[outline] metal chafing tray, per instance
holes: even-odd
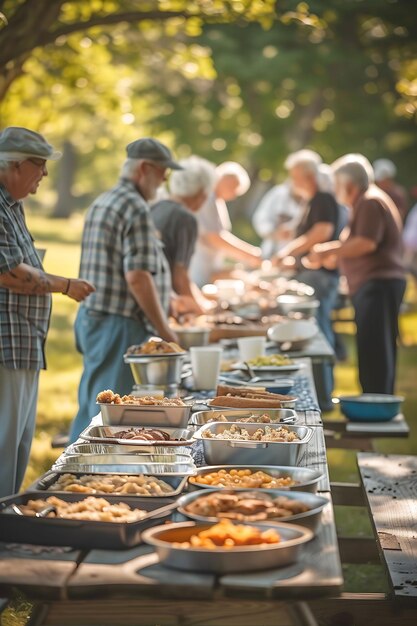
[[[5,512],[11,504],[22,505],[33,499],[44,499],[56,494],[38,493],[25,493],[0,500],[0,535],[3,541],[58,546],[70,546],[83,549],[121,549],[130,547],[141,543],[141,532],[150,526],[160,523],[169,516],[170,512],[161,512],[161,516],[150,519],[144,518],[136,522],[107,522],[76,520],[57,518],[40,518]],[[156,501],[149,498],[130,497],[121,495],[111,496],[91,496],[104,498],[113,504],[124,502],[132,508],[138,508],[151,513],[172,502],[172,499],[161,498]],[[85,499],[86,495],[64,493],[59,495],[60,499],[73,502]]]
[[[106,443],[122,445],[135,446],[138,451],[157,453],[165,452],[169,448],[188,446],[192,445],[195,441],[194,436],[194,431],[190,429],[180,428],[173,428],[165,427],[160,429],[169,434],[172,440],[170,441],[144,441],[128,439],[120,439],[114,436],[120,431],[120,426],[88,426],[80,435],[80,439],[94,443]],[[165,449],[162,452],[161,448]]]
[[[328,499],[311,493],[299,492],[292,492],[284,490],[266,489],[251,490],[243,490],[247,493],[264,493],[273,498],[281,496],[294,500],[299,501],[309,507],[308,511],[283,517],[271,518],[263,521],[260,523],[272,524],[285,522],[286,523],[295,523],[309,528],[314,532],[317,530],[324,507],[329,503]],[[211,489],[209,490],[193,492],[181,496],[178,500],[178,512],[186,518],[201,522],[217,522],[219,518],[215,517],[201,516],[187,511],[187,506],[191,503],[200,498],[213,493],[219,493],[219,489]],[[240,491],[225,489],[220,493],[234,494],[244,493]],[[253,523],[247,520],[243,520],[247,523]]]
[[[184,449],[172,448],[167,452],[157,453],[142,452],[137,450],[137,446],[128,446],[108,444],[101,444],[82,442],[72,444],[67,447],[64,454],[67,456],[75,454],[94,454],[98,455],[107,454],[118,454],[129,455],[134,454],[137,458],[139,463],[169,463],[176,462],[180,456],[180,461],[184,462],[193,458],[188,448],[184,447]]]
[[[206,466],[197,469],[195,476],[190,479],[188,484],[191,490],[200,489],[221,489],[222,487],[218,485],[209,485],[193,482],[194,478],[222,470],[230,471],[231,470],[242,470],[249,469],[253,472],[262,471],[276,478],[285,478],[289,477],[296,483],[288,487],[280,487],[280,490],[300,491],[307,492],[316,493],[320,481],[324,475],[318,470],[312,468],[270,465],[218,465],[216,466]],[[243,491],[254,490],[254,488],[242,487],[233,487],[233,491]]]
[[[81,472],[73,471],[69,472],[65,470],[60,469],[58,470],[50,470],[38,479],[28,488],[27,492],[45,492],[56,483],[61,475],[70,473],[77,478],[87,475],[92,475],[99,479],[101,475],[105,476],[112,475],[102,472]],[[187,483],[187,476],[174,476],[157,476],[157,478],[163,481],[172,487],[173,491],[163,496],[159,495],[152,495],[146,496],[133,494],[128,497],[135,498],[155,499],[168,498],[172,498],[177,496],[182,493]],[[92,493],[86,495],[100,495],[104,497],[110,496],[115,497],[124,497],[124,494],[96,494]],[[57,495],[71,493],[67,491],[51,490],[49,493]],[[130,473],[122,475],[131,475]]]
[[[179,406],[149,405],[113,404],[104,403],[99,404],[104,425],[116,425],[154,427],[186,428],[191,410],[191,405]]]
[[[188,457],[183,460],[170,463],[154,463],[143,460],[139,461],[136,454],[75,454],[71,455],[61,455],[51,469],[63,471],[75,471],[87,473],[123,473],[157,475],[191,475],[195,473],[196,467],[192,459]]]
[[[190,424],[201,426],[209,422],[215,422],[217,418],[224,416],[228,422],[236,422],[238,419],[253,416],[260,417],[266,414],[275,420],[284,420],[293,418],[295,423],[297,419],[297,413],[292,409],[240,409],[242,410],[232,409],[226,407],[224,411],[220,410],[200,411],[193,414],[190,420]],[[260,423],[255,421],[252,423]]]
[[[240,464],[255,465],[261,462],[271,465],[276,464],[293,466],[298,464],[313,434],[313,430],[305,426],[294,426],[278,424],[258,424],[227,422],[216,422],[202,426],[195,434],[195,439],[203,441],[204,457],[209,464]],[[297,433],[299,440],[291,442],[263,441],[251,441],[232,439],[217,439],[204,437],[203,433],[209,430],[216,434],[220,434],[233,425],[243,427],[252,435],[257,429],[263,429],[267,426],[275,430],[284,427],[288,430]]]

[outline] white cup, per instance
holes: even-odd
[[[263,336],[256,336],[254,337],[246,337],[238,338],[237,340],[240,356],[240,361],[247,361],[265,355],[266,343],[266,338]]]
[[[194,388],[200,390],[211,390],[216,388],[220,371],[222,348],[219,346],[200,346],[198,347],[190,347],[189,352],[190,352],[192,369],[194,381]]]

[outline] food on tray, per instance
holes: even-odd
[[[104,494],[120,494],[146,496],[163,496],[170,495],[174,490],[168,483],[153,476],[137,475],[85,475],[78,477],[72,474],[61,474],[56,482],[47,489],[50,491],[63,491],[75,493]]]
[[[255,395],[253,397],[249,396],[244,397],[231,395],[217,396],[208,402],[209,405],[215,407],[225,407],[241,409],[249,408],[250,409],[262,408],[271,409],[282,408],[286,402],[295,401],[297,398],[290,396],[285,396],[285,400],[269,398]]]
[[[159,429],[149,428],[137,428],[133,427],[128,429],[119,431],[109,436],[120,439],[150,441],[170,441],[172,440],[169,434],[164,431]]]
[[[227,422],[232,421],[242,423],[280,423],[280,417],[273,418],[266,413],[265,413],[261,415],[249,415],[245,417],[235,417],[232,419],[228,420],[226,415],[222,414],[219,416],[209,419],[207,423],[214,422]]]
[[[273,393],[254,387],[235,387],[227,385],[218,385],[215,398],[209,403],[215,406],[249,408],[278,408],[282,406],[281,402],[289,402],[297,399],[293,396]]]
[[[185,506],[184,510],[188,513],[202,517],[209,517],[226,518],[232,520],[244,522],[260,522],[271,519],[284,518],[309,511],[309,507],[301,501],[283,496],[273,497],[262,492],[231,492],[227,493],[213,493],[200,496]]]
[[[109,404],[143,406],[186,406],[184,402],[179,397],[169,398],[165,397],[161,398],[150,396],[143,396],[127,395],[121,396],[111,390],[104,390],[97,395],[96,402],[100,404]]]
[[[294,361],[289,358],[288,356],[280,354],[274,354],[272,355],[264,356],[260,356],[256,358],[252,359],[248,361],[249,365],[253,367],[276,367],[289,366],[294,365]]]
[[[208,549],[225,548],[230,549],[254,545],[261,546],[272,544],[278,544],[281,540],[279,533],[276,530],[270,529],[263,531],[255,527],[246,525],[235,525],[230,520],[224,519],[218,523],[209,528],[191,536],[189,541],[185,542],[173,542],[172,546],[184,548],[201,548]]]
[[[257,428],[251,435],[247,429],[236,424],[232,424],[230,428],[226,428],[222,432],[214,433],[209,428],[203,431],[202,436],[204,438],[223,440],[256,441],[265,442],[289,442],[300,441],[300,439],[296,432],[292,431],[285,427],[275,428],[268,426]]]
[[[276,489],[294,486],[297,482],[289,476],[273,476],[267,472],[260,470],[254,471],[248,468],[240,469],[235,468],[229,470],[223,469],[200,475],[193,476],[189,478],[189,482],[195,484],[206,485],[211,487],[230,488],[242,488],[246,489],[265,488]]]
[[[159,355],[180,353],[184,353],[186,351],[177,344],[173,342],[169,342],[165,341],[157,337],[153,337],[145,343],[140,345],[133,345],[128,348],[127,353],[129,355]]]
[[[25,504],[18,505],[24,515],[32,516],[49,506],[54,506],[56,510],[49,513],[44,517],[106,522],[135,522],[141,519],[147,515],[147,511],[136,508],[131,508],[128,504],[121,502],[116,504],[112,504],[103,498],[98,498],[91,496],[76,502],[68,502],[60,499],[55,496],[52,496],[45,499],[30,500]]]

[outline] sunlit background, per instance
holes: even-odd
[[[135,1],[131,0],[6,0],[0,4],[0,126],[23,125],[41,132],[65,154],[60,162],[50,166],[50,174],[36,196],[27,200],[28,222],[39,247],[47,247],[46,268],[53,273],[77,276],[83,213],[95,196],[113,184],[125,155],[125,145],[136,138],[153,135],[168,144],[178,158],[196,153],[217,163],[234,158],[248,168],[253,182],[251,190],[231,207],[234,231],[249,240],[258,241],[248,220],[265,190],[284,177],[282,165],[288,152],[307,146],[317,150],[328,163],[346,152],[363,152],[371,161],[379,157],[391,158],[398,167],[398,181],[410,190],[416,184],[417,142],[416,125],[417,91],[417,14],[412,2],[393,0],[314,0],[310,2],[258,0]],[[51,437],[65,430],[76,412],[81,361],[75,350],[72,327],[76,311],[75,303],[60,295],[54,297],[54,308],[47,349],[49,368],[41,377],[37,432],[25,485],[48,469],[60,451],[50,449]],[[379,450],[417,454],[416,416],[417,336],[416,294],[411,284],[401,325],[404,347],[400,350],[399,390],[408,397],[404,407],[413,432],[409,439],[380,443]],[[355,328],[344,326],[349,353],[349,360],[336,368],[336,392],[357,390],[352,334]],[[354,452],[330,451],[332,478],[354,480],[356,476]],[[381,572],[346,570],[347,587],[381,590]],[[344,531],[371,532],[366,520],[357,514],[338,521]],[[8,625],[24,623],[23,612],[2,617]]]

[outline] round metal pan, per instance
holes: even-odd
[[[281,543],[259,546],[248,546],[233,548],[219,548],[211,550],[202,548],[176,546],[175,542],[187,542],[192,535],[209,528],[213,524],[190,522],[183,522],[154,527],[143,532],[142,537],[143,541],[153,546],[157,553],[161,562],[167,567],[186,571],[207,572],[218,574],[264,570],[287,566],[297,561],[302,546],[313,538],[313,532],[301,526],[290,524],[249,524],[263,530],[273,529],[281,535]]]
[[[267,494],[272,498],[283,496],[290,499],[299,501],[309,507],[309,510],[303,513],[277,518],[271,518],[260,523],[262,523],[274,525],[278,523],[295,523],[310,529],[314,532],[317,530],[323,509],[330,502],[325,498],[311,493],[299,492],[292,492],[284,490],[266,489],[261,489],[253,490],[249,489],[244,491],[257,493],[262,492]],[[214,523],[218,521],[219,517],[214,517],[200,516],[187,511],[187,505],[196,500],[212,493],[227,493],[233,494],[237,490],[221,489],[212,489],[203,491],[195,491],[181,496],[178,501],[178,512],[182,515],[189,519],[200,522],[210,522]],[[253,523],[248,520],[244,520],[243,523]],[[240,494],[243,490],[237,491]]]
[[[267,465],[254,465],[250,466],[244,465],[219,465],[215,466],[206,466],[197,469],[194,477],[201,476],[224,469],[228,471],[232,469],[249,469],[253,472],[259,471],[263,471],[275,477],[290,477],[297,483],[287,488],[281,486],[280,490],[299,491],[316,493],[319,481],[323,478],[323,474],[319,470],[303,467],[299,467]],[[222,489],[219,486],[205,485],[193,482],[189,479],[189,487],[191,490],[202,489]],[[248,491],[248,487],[234,487],[233,490]]]

